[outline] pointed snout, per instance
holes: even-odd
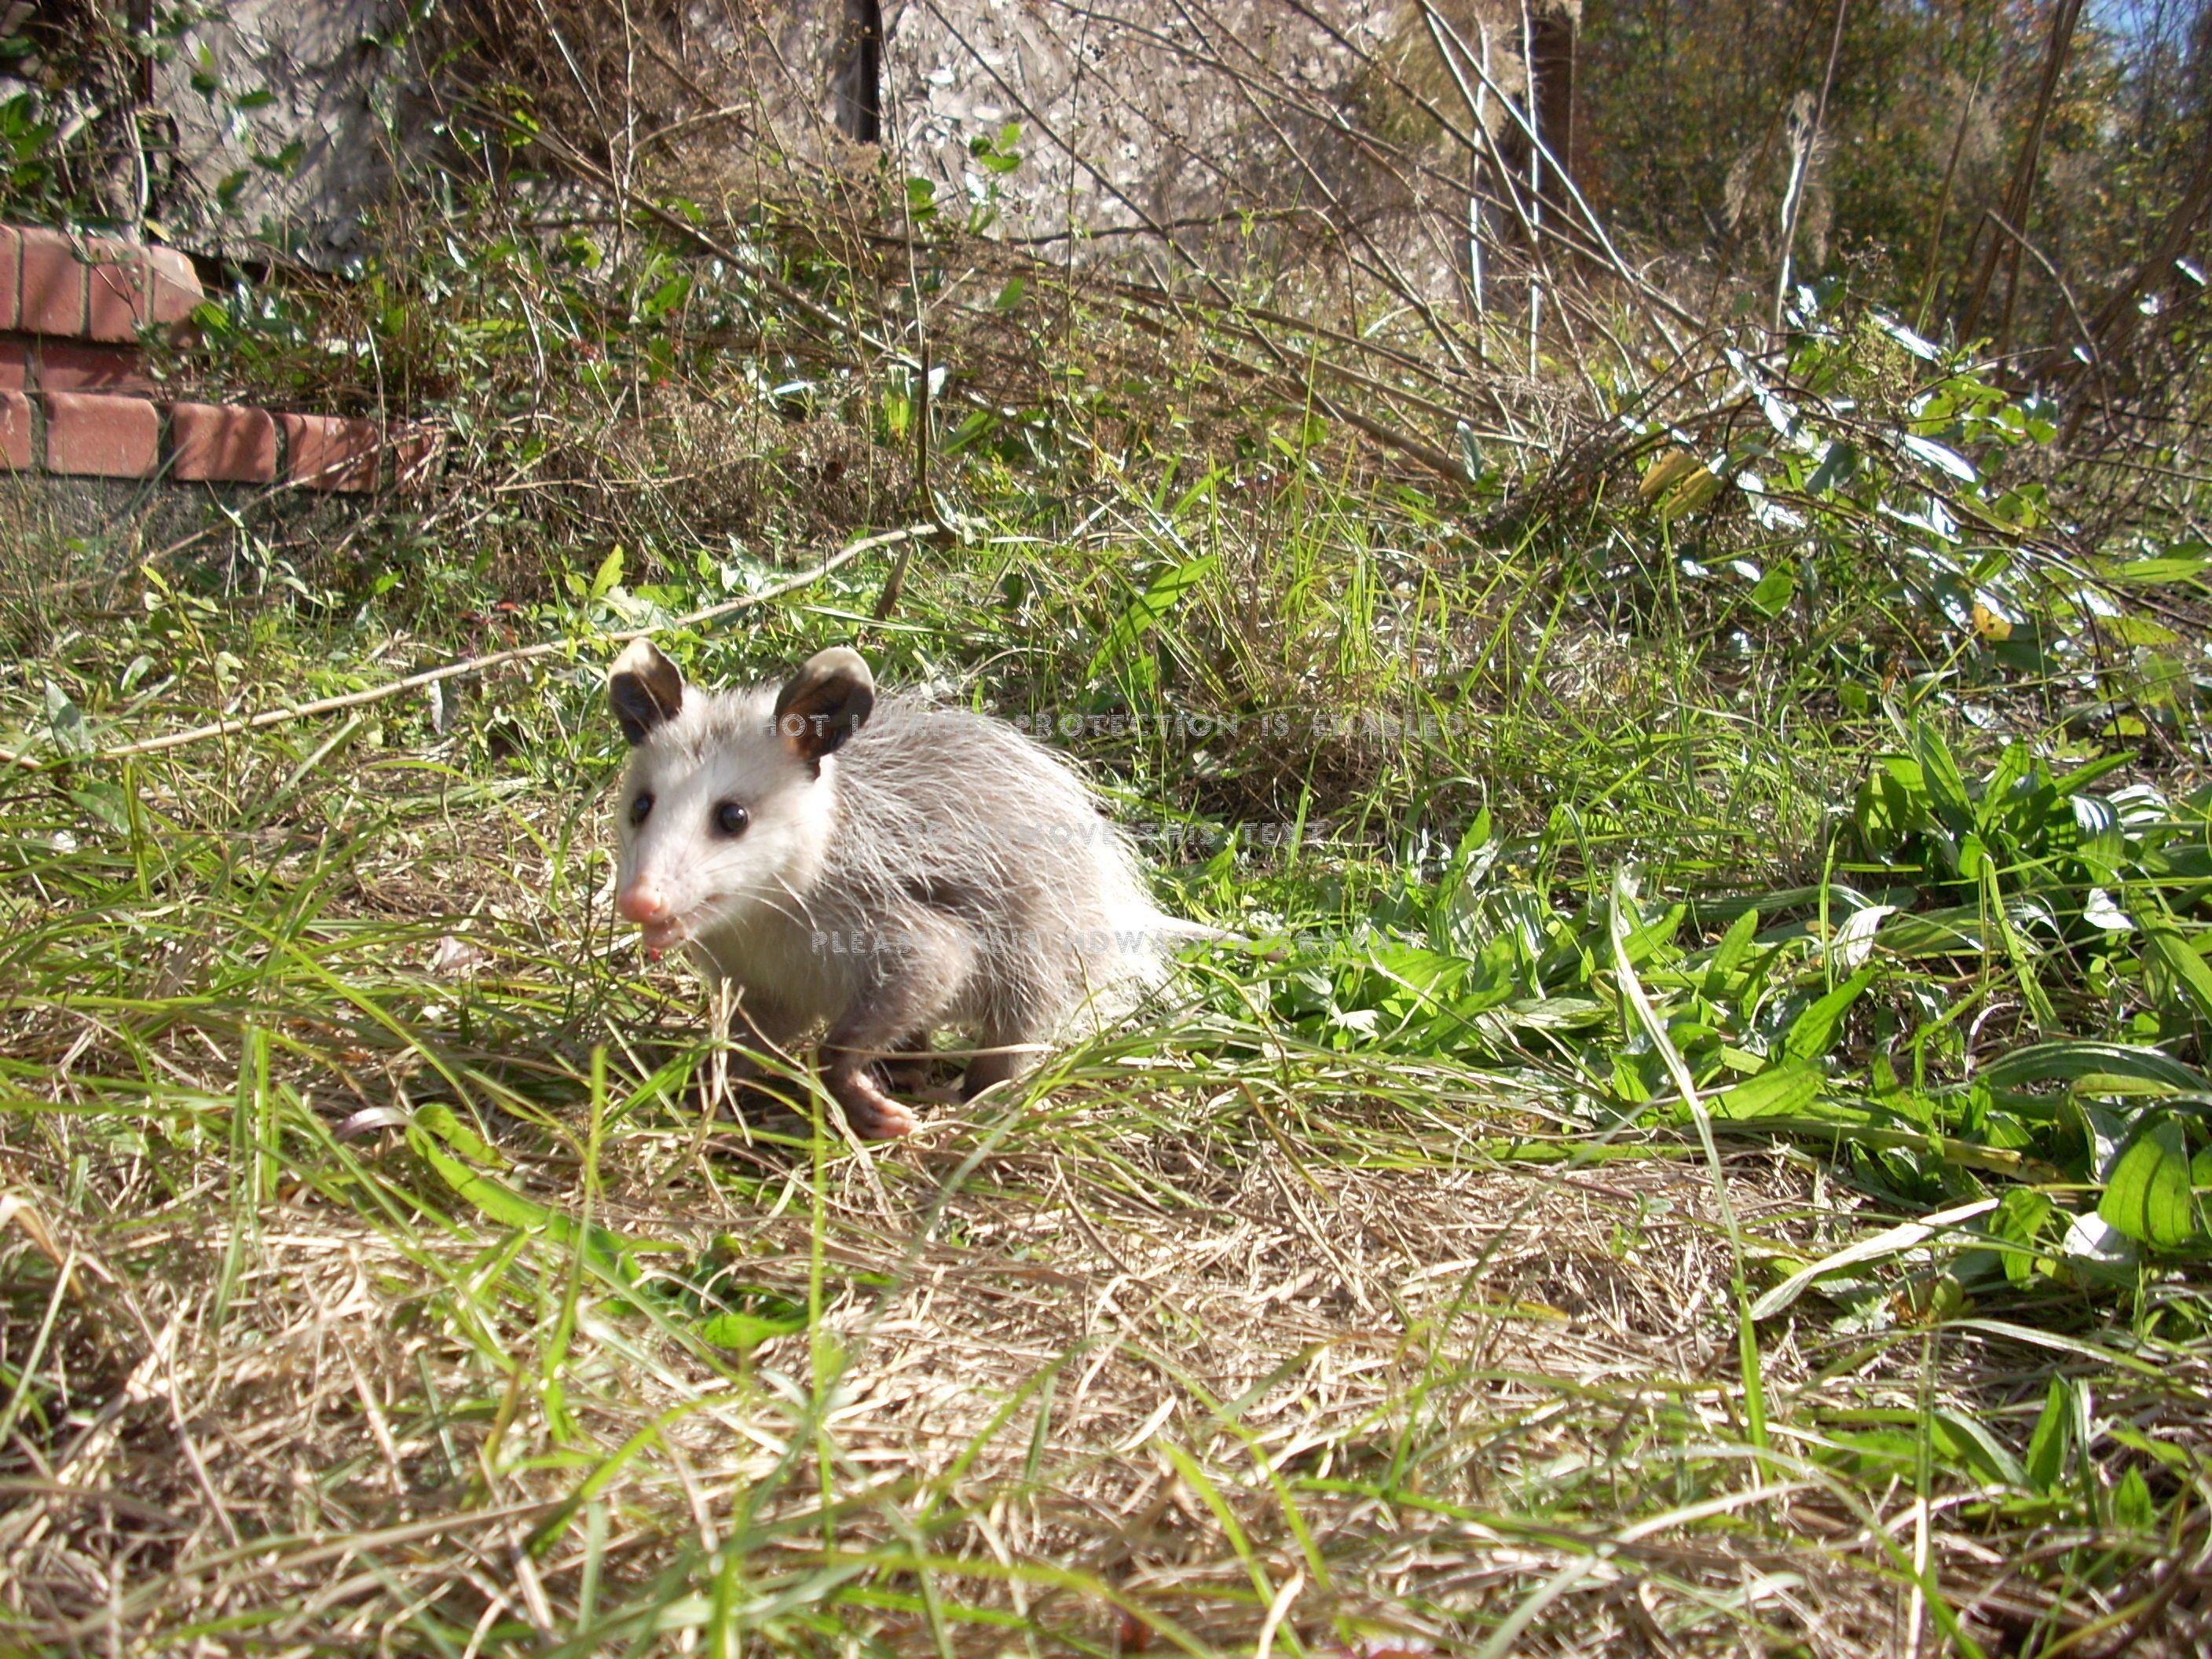
[[[671,921],[672,914],[665,896],[653,884],[641,878],[623,887],[617,895],[616,908],[623,917],[635,923],[649,926]]]

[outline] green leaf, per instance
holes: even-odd
[[[741,1352],[749,1352],[763,1341],[803,1329],[806,1322],[803,1313],[794,1317],[771,1318],[739,1311],[726,1311],[701,1319],[693,1328],[698,1335],[714,1346]]]
[[[559,1246],[574,1249],[580,1242],[586,1261],[606,1275],[627,1285],[636,1285],[642,1273],[635,1258],[642,1252],[680,1253],[683,1247],[666,1241],[632,1240],[594,1224],[586,1224],[523,1196],[505,1184],[472,1168],[447,1148],[441,1131],[452,1132],[458,1145],[490,1152],[481,1139],[462,1127],[448,1109],[432,1106],[417,1112],[405,1132],[409,1146],[456,1194],[496,1223],[543,1235]]]
[[[507,1162],[471,1127],[464,1124],[450,1106],[435,1103],[419,1107],[413,1115],[412,1123],[435,1137],[459,1156],[475,1164],[502,1166]]]
[[[1760,915],[1755,908],[1746,910],[1733,921],[1716,947],[1704,988],[1708,998],[1718,999],[1725,989],[1728,980],[1736,972],[1758,932]]]
[[[1711,1116],[1723,1121],[1741,1121],[1765,1116],[1800,1115],[1814,1104],[1825,1079],[1819,1067],[1800,1060],[1785,1060],[1757,1076],[1708,1097],[1706,1103]]]
[[[45,684],[44,695],[48,723],[55,749],[64,756],[88,753],[92,746],[82,712],[58,686],[49,681]]]
[[[2056,1377],[2048,1387],[2045,1403],[2031,1436],[2024,1468],[2028,1486],[2035,1492],[2046,1495],[2054,1495],[2064,1473],[2071,1418],[2071,1389],[2066,1381]]]
[[[2212,556],[2150,557],[2132,561],[2106,572],[2106,580],[2130,586],[2155,586],[2192,580],[2203,574],[2212,562]]]
[[[2022,1464],[2002,1444],[1984,1425],[1966,1413],[1946,1408],[1936,1408],[1929,1423],[1931,1441],[1942,1461],[1953,1468],[1964,1470],[1981,1482],[2021,1487],[2027,1483]]]
[[[1217,568],[1217,556],[1208,553],[1178,564],[1158,576],[1126,608],[1109,629],[1086,669],[1086,676],[1094,678],[1125,659],[1139,641]]]
[[[1911,454],[1962,483],[1973,483],[1978,480],[1978,471],[1970,461],[1946,447],[1911,433],[1899,433],[1899,444]]]
[[[2140,1468],[2130,1465],[2115,1487],[2112,1496],[2112,1518],[2121,1529],[2138,1533],[2148,1533],[2157,1529],[2158,1519],[2155,1505]]]
[[[1789,606],[1796,585],[1795,575],[1784,566],[1778,565],[1765,572],[1747,596],[1747,604],[1770,619],[1778,616]]]
[[[72,802],[115,830],[127,834],[131,826],[128,799],[119,787],[111,782],[95,781],[67,792]]]
[[[1824,1275],[1917,1248],[1948,1228],[1958,1227],[1996,1208],[1997,1199],[1974,1200],[1917,1221],[1905,1223],[1856,1243],[1799,1270],[1761,1297],[1749,1311],[1753,1320],[1765,1320],[1790,1306],[1811,1284]]]
[[[2060,1213],[2049,1196],[2031,1188],[2019,1187],[2007,1191],[1986,1224],[1990,1235],[2014,1247],[2002,1253],[2001,1260],[2008,1282],[2018,1287],[2033,1282],[2039,1271],[2039,1251],[2055,1250],[2053,1219]]]
[[[2181,1124],[2171,1113],[2160,1113],[2140,1132],[2118,1160],[2098,1207],[2099,1215],[2127,1237],[2160,1249],[2175,1249],[2188,1243],[2198,1234],[2191,1188],[2191,1163]]]
[[[1973,803],[1956,762],[1940,732],[1924,719],[1916,714],[1911,728],[1911,744],[1931,807],[1955,836],[1962,836],[1978,827]]]
[[[1806,484],[1808,494],[1818,495],[1839,488],[1858,472],[1862,457],[1859,450],[1846,441],[1837,439],[1829,443],[1818,466]]]
[[[2031,1045],[1993,1060],[1981,1068],[1979,1076],[1992,1087],[2008,1090],[2033,1081],[2078,1081],[2087,1078],[2114,1077],[2163,1086],[2175,1092],[2212,1092],[2212,1079],[2154,1048],[2084,1041],[2059,1041]]]
[[[1871,982],[1877,970],[1864,967],[1803,1010],[1793,1022],[1784,1042],[1784,1053],[1796,1059],[1811,1061],[1826,1054],[1833,1045],[1842,1018]]]
[[[1925,362],[1934,362],[1941,360],[1941,349],[1899,320],[1878,313],[1870,315],[1870,323],[1912,355]]]
[[[616,544],[599,567],[589,588],[589,598],[593,600],[603,599],[620,583],[623,575],[625,554],[622,544]]]
[[[1455,429],[1465,475],[1469,484],[1479,484],[1489,471],[1489,464],[1469,424],[1463,420],[1457,422]]]
[[[1979,907],[1966,906],[1919,913],[1896,914],[1884,919],[1878,935],[1884,951],[1893,958],[1917,958],[1978,956],[1987,948],[1990,930]]]
[[[2145,920],[2140,925],[2150,956],[2156,957],[2197,1018],[2212,1024],[2212,970],[2178,929],[2165,921]]]

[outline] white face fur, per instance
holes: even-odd
[[[866,712],[873,696],[865,664],[849,650],[825,651],[781,690],[702,694],[684,687],[672,664],[641,641],[617,662],[610,684],[618,717],[633,744],[632,759],[615,802],[617,842],[617,905],[622,915],[641,926],[645,946],[656,954],[690,940],[749,930],[780,915],[806,926],[806,896],[822,872],[835,816],[835,747]]]

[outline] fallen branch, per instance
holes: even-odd
[[[509,664],[556,654],[573,648],[574,641],[564,638],[478,656],[419,673],[378,687],[207,725],[88,754],[32,757],[0,750],[0,763],[39,769],[65,764],[110,761],[151,753],[378,702],[414,690]],[[656,627],[618,631],[605,635],[611,643],[624,643],[667,629],[685,628],[775,599],[808,586],[864,553],[949,534],[945,526],[919,523],[850,543],[815,568],[772,588],[698,610]]]

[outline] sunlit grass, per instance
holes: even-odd
[[[2046,1068],[1993,1094],[1972,1076],[2039,1035],[2192,1053],[2186,973],[2005,912],[2065,858],[2048,813],[1976,821],[1988,875],[1941,869],[1945,801],[1871,851],[1850,839],[1869,757],[1923,741],[1882,712],[1832,716],[1829,656],[1565,572],[1555,541],[1482,549],[1349,488],[1239,519],[1213,496],[1125,501],[1087,527],[1013,517],[919,561],[897,615],[870,621],[887,562],[853,567],[741,629],[668,641],[711,679],[857,635],[890,683],[933,679],[1007,716],[1048,717],[1132,820],[1194,832],[1150,842],[1164,896],[1256,941],[1199,951],[1158,1006],[892,1149],[849,1146],[803,1071],[783,1080],[800,1111],[734,1113],[704,1000],[679,972],[647,969],[608,915],[601,800],[618,743],[599,709],[598,629],[683,606],[684,586],[550,601],[529,618],[577,653],[489,678],[441,712],[413,700],[131,762],[17,769],[0,821],[0,1650],[146,1652],[319,1646],[404,1652],[1375,1650],[1901,1652],[1909,1640],[2018,1651],[2133,1625],[2200,1544],[2207,1504],[2202,1250],[2185,1243],[2100,1279],[2065,1261],[2063,1217],[2095,1211],[2075,1121],[2160,1085]],[[98,628],[19,617],[44,655],[4,689],[4,744],[52,757],[51,681],[100,748],[173,724],[387,676],[465,641],[408,637],[388,613],[156,589],[152,606]],[[2203,828],[2177,797],[2114,852],[2113,891],[2189,909]],[[1852,1261],[1759,1320],[1747,1304],[1850,1244],[1985,1196],[2008,1207]],[[1874,894],[1942,936],[1850,959],[1843,925]],[[1930,702],[1925,731],[1977,781],[1996,755]],[[2057,1027],[2022,1023],[2031,977]]]

